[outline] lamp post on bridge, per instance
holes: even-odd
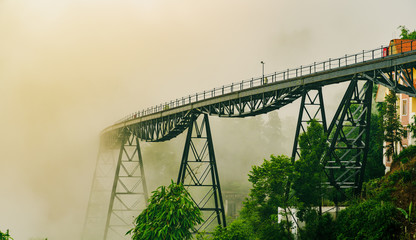
[[[264,83],[264,63],[265,62],[261,61],[262,67],[262,81],[261,82],[263,86]]]

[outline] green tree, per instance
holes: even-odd
[[[368,149],[367,162],[366,167],[364,175],[364,180],[365,182],[375,178],[383,177],[385,173],[385,167],[383,163],[383,131],[382,122],[383,118],[377,113],[371,115],[370,134],[369,151]]]
[[[412,32],[404,26],[399,26],[400,31],[401,29],[401,35],[400,33],[401,39],[416,39],[416,30],[412,31]]]
[[[327,146],[326,141],[326,136],[322,125],[317,120],[313,119],[308,122],[307,131],[299,136],[300,158],[299,160],[295,162],[295,170],[297,173],[292,186],[298,199],[307,207],[317,206],[320,204],[321,194],[321,184],[323,176],[323,166],[320,162],[322,154],[325,150]]]
[[[393,155],[397,154],[397,150],[395,146],[398,142],[401,146],[401,141],[402,137],[406,135],[406,133],[400,121],[397,111],[397,102],[398,98],[396,94],[393,90],[389,90],[391,91],[386,95],[385,99],[385,103],[381,110],[381,114],[383,117],[383,121],[384,137],[383,139],[386,143],[385,149],[386,147],[385,155],[390,159]]]
[[[271,160],[265,160],[261,166],[253,166],[249,176],[249,181],[253,184],[249,196],[241,212],[241,216],[252,226],[257,237],[263,240],[282,239],[292,239],[293,237],[290,231],[290,225],[288,220],[291,213],[289,207],[296,205],[296,198],[287,198],[285,193],[289,180],[294,178],[294,169],[289,157],[283,155],[277,156],[271,155]],[[277,222],[279,214],[285,217],[286,221]],[[280,207],[281,212],[278,211]]]
[[[167,239],[174,240],[191,239],[194,227],[202,222],[201,214],[200,210],[182,184],[177,185],[173,181],[168,187],[162,186],[152,193],[149,205],[136,219],[134,228],[127,232],[127,234],[132,234],[132,240],[163,240]]]
[[[384,176],[385,172],[385,167],[383,163],[383,144],[384,138],[383,121],[383,117],[381,113],[385,106],[385,102],[375,102],[376,98],[377,92],[379,85],[375,84],[373,86],[373,99],[371,119],[370,126],[370,131],[369,148],[367,157],[366,168],[364,174],[364,182],[377,178]]]
[[[321,205],[321,198],[323,191],[321,184],[325,177],[323,171],[324,167],[321,162],[322,153],[326,151],[327,146],[325,133],[322,125],[317,120],[313,119],[308,122],[307,130],[299,136],[300,158],[295,164],[296,177],[291,187],[295,190],[295,195],[301,203],[297,205],[299,219],[305,222],[305,226],[299,230],[299,239],[334,239],[333,219],[327,214],[322,216],[321,206],[318,212],[313,208]]]
[[[0,240],[11,240],[9,239],[14,240],[12,239],[14,238],[10,237],[9,232],[9,230],[7,230],[6,233],[4,233],[0,231]]]

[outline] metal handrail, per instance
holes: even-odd
[[[403,49],[403,44],[410,43],[410,51],[414,51],[413,46],[414,44],[416,50],[416,40],[410,40],[408,41],[401,41],[400,44],[395,44],[387,46],[383,46],[370,50],[363,50],[362,52],[341,57],[320,62],[315,62],[312,64],[292,69],[289,69],[255,78],[244,80],[220,87],[190,95],[141,110],[128,115],[116,122],[116,124],[137,118],[193,103],[204,100],[239,91],[257,87],[276,82],[323,72],[364,62],[371,60],[381,59],[389,55],[393,52],[393,47],[400,45],[401,49]]]

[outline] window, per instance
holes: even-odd
[[[408,99],[402,99],[401,114],[403,116],[407,116],[408,112]]]

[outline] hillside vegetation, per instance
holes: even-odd
[[[394,235],[398,236],[402,239],[416,239],[416,211],[412,205],[416,205],[416,146],[411,145],[402,151],[392,164],[391,171],[381,178],[372,180],[368,182],[364,185],[364,189],[361,201],[375,201],[382,203],[390,204],[397,209],[396,213],[392,215],[392,219],[400,227],[394,230]]]

